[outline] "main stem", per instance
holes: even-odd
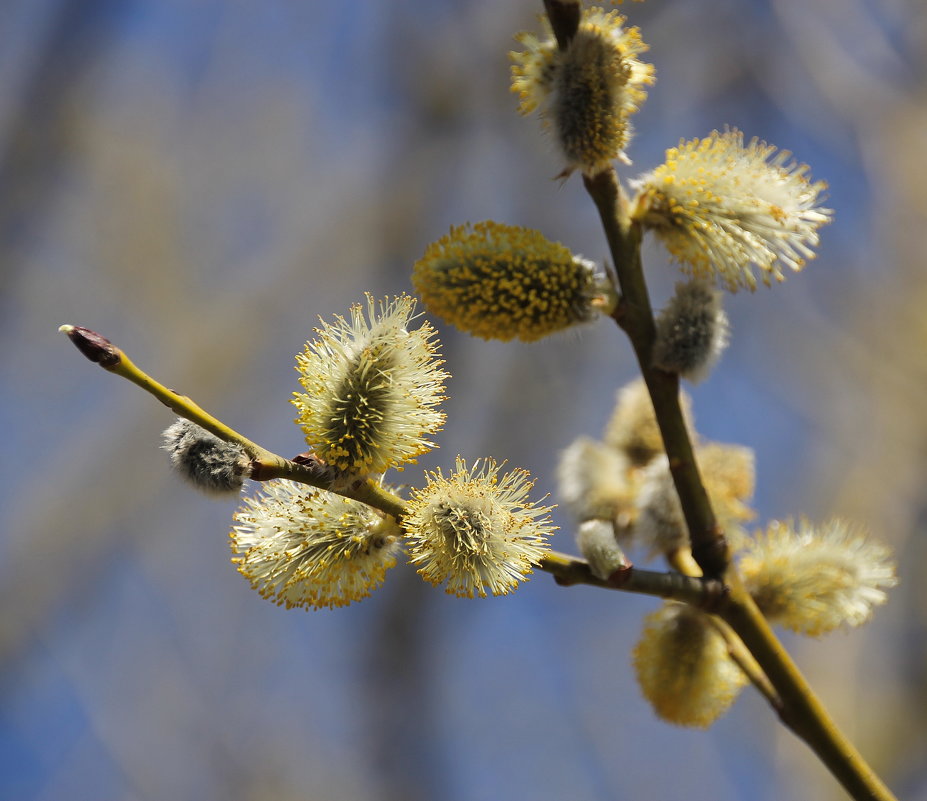
[[[706,577],[725,579],[730,591],[729,600],[715,612],[728,623],[752,655],[775,690],[779,703],[773,705],[781,720],[810,747],[855,800],[894,801],[893,795],[835,724],[769,626],[729,562],[726,543],[718,527],[694,459],[691,442],[678,399],[678,377],[653,368],[650,357],[655,336],[655,324],[640,259],[641,227],[627,216],[626,201],[613,169],[583,180],[596,205],[606,233],[623,297],[613,316],[629,336],[651,397],[692,543],[692,553]]]
[[[680,406],[678,375],[652,368],[651,355],[656,333],[654,318],[640,260],[641,229],[639,224],[628,220],[625,199],[614,171],[610,169],[584,180],[587,190],[595,202],[601,218],[615,265],[622,297],[614,312],[615,319],[629,336],[653,403],[672,475],[690,536],[692,555],[706,578],[719,578],[724,575],[728,562],[726,542],[718,526],[696,463],[690,437]]]

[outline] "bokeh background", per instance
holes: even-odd
[[[287,456],[304,449],[288,398],[297,385],[292,362],[318,318],[344,312],[363,295],[410,292],[410,265],[452,224],[489,218],[538,228],[590,258],[605,259],[605,242],[579,180],[552,181],[562,166],[534,120],[517,117],[506,60],[515,31],[536,28],[534,0],[292,2],[279,0],[7,0],[0,29],[0,417],[5,442],[0,457],[0,798],[13,800],[404,801],[663,799],[842,799],[841,790],[750,689],[709,733],[675,729],[656,720],[636,689],[629,656],[653,599],[557,585],[541,573],[506,599],[460,600],[428,587],[405,565],[369,600],[335,612],[284,611],[260,599],[230,564],[227,534],[235,504],[202,498],[173,478],[158,444],[171,414],[137,389],[87,363],[55,329],[64,322],[91,326],[124,348],[138,364],[259,442]],[[664,148],[729,124],[791,150],[829,184],[836,221],[824,231],[820,258],[782,285],[728,298],[734,342],[712,377],[693,391],[698,429],[707,437],[756,449],[759,521],[803,513],[816,520],[835,513],[861,520],[898,550],[902,583],[867,628],[817,641],[785,638],[834,715],[901,798],[927,799],[927,442],[927,271],[927,14],[922,0],[653,0],[624,7],[649,44],[659,79],[637,120],[627,177],[661,162]],[[557,453],[579,434],[600,435],[618,387],[635,374],[629,347],[618,329],[604,323],[530,345],[475,341],[439,324],[451,380],[441,447],[402,475],[414,485],[425,468],[488,455],[531,469],[541,492],[552,492]],[[678,275],[656,247],[645,262],[658,306]],[[557,549],[572,550],[571,520],[558,510]]]

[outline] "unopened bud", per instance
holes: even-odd
[[[66,334],[72,342],[85,357],[105,368],[110,369],[119,363],[122,357],[121,351],[106,338],[88,328],[67,324],[59,327],[59,332]]]

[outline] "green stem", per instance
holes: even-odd
[[[814,693],[797,666],[772,631],[766,619],[742,584],[734,569],[727,574],[732,598],[717,614],[730,625],[762,668],[781,700],[781,707],[777,709],[784,724],[807,743],[851,796],[859,801],[895,801],[895,797],[830,717],[826,709]]]
[[[739,666],[754,686],[781,717],[782,711],[782,701],[772,684],[748,648],[726,621],[716,615],[709,615],[709,620],[726,642],[731,659]]]
[[[161,384],[135,365],[128,356],[104,337],[84,327],[63,324],[58,330],[67,335],[79,350],[89,359],[107,370],[128,380],[152,395],[179,416],[197,424],[224,441],[237,444],[252,458],[252,479],[260,481],[283,478],[321,488],[366,503],[397,518],[406,510],[403,500],[385,490],[371,479],[360,479],[346,486],[332,486],[330,473],[318,467],[284,458],[260,446],[214,417],[189,398]]]

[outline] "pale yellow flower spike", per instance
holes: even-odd
[[[740,565],[745,584],[760,608],[769,619],[799,633],[817,637],[842,625],[857,626],[869,620],[875,607],[887,601],[885,589],[898,584],[890,549],[840,519],[832,519],[817,527],[802,519],[797,528],[789,522],[773,522],[766,531],[746,546]]]
[[[572,254],[565,246],[548,240],[535,230],[485,221],[476,224],[453,227],[448,235],[429,245],[423,257],[414,265],[412,280],[427,309],[463,331],[487,339],[534,341],[553,332],[584,322],[607,310],[614,301],[612,288],[605,276],[597,273],[592,263]]]
[[[620,521],[625,525],[632,521],[635,510],[634,500],[638,489],[631,475],[631,463],[625,454],[599,441],[584,436],[578,438],[561,453],[557,469],[558,486],[560,496],[575,517],[581,521],[594,518]]]
[[[235,516],[237,524],[230,533],[231,545],[239,571],[263,597],[286,607],[318,608],[343,606],[366,597],[383,582],[386,570],[396,565],[395,555],[399,547],[399,528],[393,520],[363,503],[291,481],[267,481],[257,496],[245,499]]]
[[[368,294],[366,308],[359,303],[351,308],[351,320],[336,315],[334,324],[323,322],[317,339],[307,344],[304,352],[296,356],[299,380],[306,393],[295,393],[292,400],[298,411],[297,423],[302,427],[308,444],[318,457],[348,475],[381,474],[391,467],[405,464],[435,446],[428,437],[442,427],[446,415],[435,407],[445,399],[443,393],[447,373],[440,368],[434,328],[427,322],[412,331],[407,327],[414,317],[415,299],[407,296],[377,302]]]
[[[526,498],[533,484],[526,471],[517,469],[499,476],[500,467],[493,460],[477,461],[470,469],[458,455],[455,473],[446,478],[439,470],[427,475],[427,487],[413,490],[403,522],[407,534],[410,559],[425,580],[436,586],[446,581],[448,594],[466,597],[507,594],[529,575],[549,548],[546,539],[556,528],[548,517],[551,507],[535,505]]]
[[[708,443],[696,447],[694,455],[719,524],[732,546],[739,547],[742,537],[741,524],[756,515],[747,502],[753,496],[755,477],[754,455],[752,450],[743,446]],[[637,498],[638,510],[635,522],[634,537],[650,548],[651,554],[668,553],[687,546],[689,539],[688,531],[667,458],[662,456],[652,461],[642,472],[641,482]]]
[[[677,725],[706,728],[727,711],[747,681],[747,677],[730,657],[726,641],[705,614],[687,605],[670,602],[645,618],[643,632],[633,656],[637,678],[643,694],[660,718]]]
[[[544,39],[525,33],[518,34],[515,39],[526,49],[509,54],[513,62],[511,90],[520,97],[519,111],[525,115],[539,108],[545,124],[551,131],[567,162],[566,173],[576,168],[591,176],[607,167],[613,159],[628,160],[624,153],[632,133],[630,118],[646,98],[645,86],[654,82],[653,66],[640,61],[637,56],[649,48],[641,40],[638,28],[622,28],[625,18],[616,11],[590,8],[584,10],[578,31],[564,51],[558,49],[546,17],[543,21],[546,35]]]
[[[694,275],[716,278],[732,292],[742,287],[754,290],[758,284],[753,268],[759,268],[761,279],[765,285],[784,280],[783,267],[799,272],[815,254],[820,226],[831,221],[833,211],[819,206],[826,184],[822,181],[812,182],[806,175],[808,167],[789,161],[791,154],[753,138],[745,148],[741,131],[731,130],[720,133],[715,131],[705,138],[681,142],[666,152],[666,163],[640,178],[632,216],[654,232],[675,259]]]
[[[635,466],[643,466],[659,455],[665,453],[662,436],[660,432],[651,398],[643,378],[637,378],[618,390],[614,411],[606,426],[604,437],[605,443],[625,454]],[[680,390],[680,403],[687,427],[694,436],[691,398],[685,390]]]

